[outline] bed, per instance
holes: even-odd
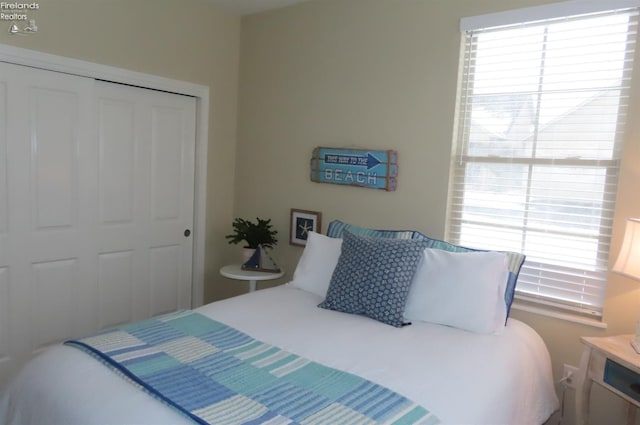
[[[549,354],[540,336],[527,325],[508,316],[504,292],[509,282],[504,271],[495,289],[499,291],[498,304],[483,325],[480,314],[490,312],[472,290],[466,292],[482,312],[470,312],[467,321],[451,317],[448,308],[438,312],[438,297],[430,310],[431,318],[408,313],[426,308],[418,300],[427,294],[417,289],[416,281],[425,262],[442,264],[441,249],[434,250],[436,257],[430,258],[421,256],[411,277],[401,323],[391,324],[371,317],[369,313],[341,311],[340,303],[329,305],[333,295],[343,300],[344,288],[336,293],[336,275],[346,267],[348,280],[359,279],[345,263],[346,244],[354,238],[359,243],[382,239],[364,233],[354,236],[340,227],[341,239],[311,234],[292,281],[287,284],[212,303],[196,309],[195,313],[306,361],[371,383],[422,407],[429,413],[418,421],[404,423],[445,424],[543,424],[558,407],[551,371]],[[8,425],[51,424],[85,425],[96,424],[175,424],[207,423],[187,415],[165,400],[93,356],[74,345],[56,345],[29,362],[0,398],[0,422]],[[227,417],[209,423],[379,423],[353,417],[349,420],[323,420],[310,415],[305,421],[290,420],[282,416],[270,421],[257,421],[256,416],[252,420]],[[415,245],[419,251],[428,252],[423,243]],[[358,245],[360,254],[369,248]],[[438,273],[431,270],[430,280]],[[483,274],[474,268],[473,275]]]

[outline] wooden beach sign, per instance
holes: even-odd
[[[395,191],[397,184],[397,152],[393,150],[376,150],[318,147],[314,149],[311,161],[311,180],[315,182],[346,185]]]

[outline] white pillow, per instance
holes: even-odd
[[[330,283],[333,272],[336,266],[341,253],[342,239],[328,237],[324,235],[313,232],[309,232],[305,248],[295,270],[292,281],[290,285],[307,291],[325,297]]]
[[[405,308],[405,319],[411,321],[422,321],[446,325],[478,333],[486,334],[499,333],[505,324],[507,311],[504,296],[508,273],[506,255],[496,252],[456,252],[427,248],[424,252],[423,260],[414,277]]]

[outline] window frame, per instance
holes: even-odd
[[[462,37],[459,82],[450,180],[449,185],[445,237],[453,243],[461,244],[464,201],[456,202],[457,199],[464,199],[464,195],[456,195],[456,179],[466,179],[465,166],[476,163],[518,164],[531,168],[537,165],[577,167],[588,166],[604,169],[605,175],[605,187],[614,187],[612,191],[603,190],[603,202],[610,206],[610,211],[601,216],[598,235],[597,265],[596,269],[600,276],[601,293],[599,303],[582,305],[578,302],[557,301],[545,295],[525,294],[516,287],[516,300],[521,301],[525,307],[537,310],[541,308],[556,311],[558,315],[576,314],[601,320],[604,303],[612,224],[615,208],[615,196],[621,159],[620,158],[624,128],[617,129],[620,134],[614,144],[614,154],[611,159],[535,158],[535,149],[529,157],[509,157],[469,155],[470,142],[468,133],[464,131],[466,122],[471,120],[472,103],[469,99],[473,88],[473,67],[468,63],[474,63],[474,56],[467,53],[470,50],[474,31],[486,29],[506,29],[516,25],[527,25],[532,21],[544,21],[548,24],[557,18],[597,12],[605,12],[615,9],[636,9],[640,6],[640,1],[632,0],[612,0],[605,5],[581,0],[572,1],[461,19]],[[523,233],[530,231],[526,225],[512,227]],[[527,260],[522,272],[527,273],[527,262],[531,265],[531,260]],[[539,115],[536,118],[536,132],[540,126]],[[538,90],[538,97],[544,91]],[[526,240],[526,236],[521,236],[522,241]],[[630,80],[630,75],[624,76]],[[627,106],[622,104],[621,109]]]

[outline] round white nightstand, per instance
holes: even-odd
[[[272,280],[280,278],[286,273],[282,270],[279,272],[273,272],[255,271],[243,270],[239,264],[223,266],[220,270],[220,274],[225,277],[237,280],[242,280],[249,281],[249,289],[251,293],[256,290],[257,281],[261,281]]]

